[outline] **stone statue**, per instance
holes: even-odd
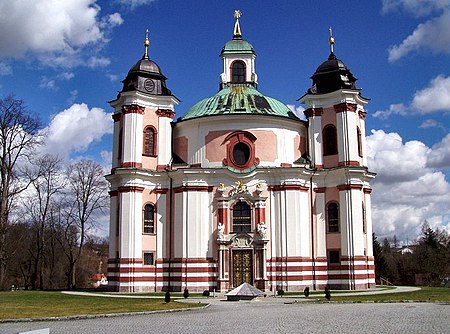
[[[263,221],[257,225],[257,231],[261,239],[266,239],[266,235],[267,229],[265,222]]]
[[[223,240],[224,238],[224,231],[225,227],[224,224],[219,222],[218,225],[218,235],[217,239],[219,240]]]

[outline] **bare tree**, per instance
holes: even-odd
[[[6,249],[6,234],[10,223],[9,219],[14,198],[28,187],[30,180],[21,180],[19,165],[22,161],[27,161],[31,151],[38,143],[40,138],[37,134],[39,129],[39,120],[28,113],[22,100],[17,100],[12,96],[8,96],[0,100],[0,189],[0,288],[4,288],[4,283],[5,279],[8,256]]]
[[[31,227],[33,231],[32,239],[29,243],[29,253],[32,260],[33,266],[31,285],[33,289],[39,288],[44,289],[44,258],[47,248],[55,246],[52,240],[46,241],[52,237],[50,226],[51,224],[51,211],[55,201],[55,197],[62,192],[66,184],[66,178],[63,177],[61,165],[62,160],[57,156],[47,154],[33,159],[32,169],[28,179],[32,180],[32,185],[24,198],[24,202],[23,206],[25,210],[24,215],[30,218]],[[50,258],[48,262],[50,269],[50,278],[52,274],[53,264]],[[52,249],[47,250],[52,254],[54,253]]]
[[[108,203],[108,185],[104,177],[104,172],[101,166],[96,162],[89,160],[81,160],[70,165],[67,170],[68,188],[68,192],[66,195],[66,200],[63,205],[60,217],[60,226],[64,232],[63,237],[59,239],[68,261],[67,282],[68,288],[71,289],[75,287],[75,278],[76,264],[80,257],[90,229],[94,226],[96,215],[106,208]]]

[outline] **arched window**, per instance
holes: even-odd
[[[150,126],[147,126],[144,130],[144,145],[143,154],[147,156],[152,156],[152,157],[156,156],[156,132],[154,128]]]
[[[251,231],[251,210],[250,205],[243,201],[238,201],[233,207],[233,228],[232,226],[233,233],[245,233]]]
[[[327,125],[323,130],[323,145],[324,155],[333,155],[338,153],[337,144],[337,133],[336,128],[332,125]]]
[[[245,83],[245,63],[241,61],[236,61],[232,63],[232,83]]]
[[[330,233],[334,233],[339,232],[339,211],[338,204],[334,202],[332,202],[327,205],[327,218],[328,232]]]
[[[144,207],[143,214],[143,233],[147,234],[151,234],[155,233],[154,213],[154,205],[150,204],[146,204]]]
[[[357,127],[357,138],[358,150],[358,154],[361,158],[363,155],[362,148],[362,144],[361,131],[359,127]]]

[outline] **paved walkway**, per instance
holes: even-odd
[[[383,304],[373,303],[349,304],[327,303],[323,304],[295,303],[286,304],[277,302],[283,298],[267,298],[263,301],[229,302],[214,303],[206,309],[178,312],[128,316],[108,317],[78,320],[72,320],[45,322],[13,323],[0,324],[0,333],[16,333],[46,328],[50,328],[50,334],[85,333],[95,334],[144,333],[173,334],[190,333],[200,334],[221,333],[233,334],[242,333],[250,334],[295,333],[406,333],[410,334],[419,333],[448,333],[450,326],[450,305],[434,303],[393,303]]]

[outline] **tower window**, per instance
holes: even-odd
[[[242,142],[240,142],[233,146],[233,159],[236,164],[241,166],[246,164],[248,161],[250,157],[250,150],[249,146]]]
[[[339,232],[339,211],[338,204],[334,202],[327,204],[327,218],[328,232],[330,233],[334,233]]]
[[[331,125],[328,125],[324,128],[323,133],[323,145],[324,155],[333,155],[338,153],[337,144],[337,132],[335,126]]]
[[[150,204],[146,204],[144,208],[144,212],[143,213],[144,217],[143,224],[143,232],[146,234],[151,234],[155,233],[154,214],[154,205]]]
[[[143,154],[147,156],[152,156],[152,157],[156,156],[156,132],[154,128],[149,126],[147,126],[144,130],[144,147]]]
[[[232,65],[232,83],[244,83],[245,81],[245,63],[241,61],[234,61]]]
[[[251,208],[246,202],[240,201],[234,205],[233,210],[233,233],[245,233],[251,231]]]

